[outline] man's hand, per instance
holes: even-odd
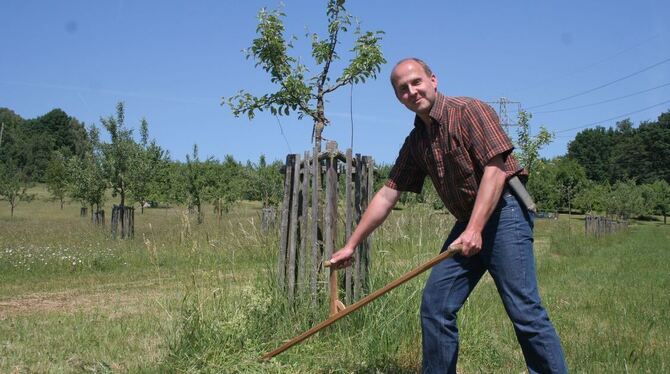
[[[352,257],[354,252],[354,248],[344,247],[338,251],[333,254],[330,260],[331,268],[337,269],[346,268],[352,264]]]
[[[474,255],[481,251],[482,247],[482,237],[480,232],[466,229],[451,245],[459,245],[462,247],[461,254],[464,256],[469,257]]]

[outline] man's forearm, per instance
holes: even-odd
[[[496,156],[485,168],[480,184],[472,213],[466,230],[481,232],[498,202],[503,191],[506,178],[506,174],[504,170],[504,164],[501,156]]]

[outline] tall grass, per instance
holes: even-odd
[[[185,372],[240,373],[416,373],[421,364],[421,338],[418,308],[427,273],[400,287],[267,363],[258,358],[327,317],[326,301],[314,309],[308,296],[300,294],[296,305],[289,305],[275,284],[277,235],[260,233],[258,205],[242,203],[219,222],[210,214],[200,226],[182,209],[147,209],[144,215],[136,214],[135,240],[111,240],[108,228],[94,228],[86,218],[78,218],[78,206],[72,203],[61,212],[56,203],[40,200],[19,206],[14,219],[0,209],[0,372]],[[583,222],[578,217],[569,222],[564,217],[557,221],[543,220],[536,222],[535,249],[541,295],[560,336],[572,372],[668,372],[670,321],[668,316],[670,279],[669,225],[635,224],[629,230],[595,239],[582,236]],[[513,331],[490,277],[484,277],[459,314],[461,342],[459,372],[522,372],[526,368]],[[377,289],[437,254],[453,222],[449,217],[420,206],[394,211],[388,221],[374,234],[370,286]]]
[[[185,300],[178,331],[174,334],[166,367],[182,372],[296,372],[416,373],[420,368],[421,357],[418,307],[426,275],[399,288],[267,363],[259,362],[259,357],[327,317],[327,306],[314,310],[305,298],[292,308],[274,285],[274,254],[263,252],[259,259],[266,269],[240,291],[222,285],[220,293],[190,294]],[[670,262],[666,247],[670,234],[666,226],[635,226],[629,230],[596,239],[583,236],[581,220],[538,221],[536,257],[542,297],[562,340],[569,367],[575,372],[665,372],[668,368],[670,321],[666,312],[670,304],[664,293],[670,285],[670,277],[666,270]],[[485,276],[460,313],[459,320],[461,339],[460,372],[521,372],[526,368],[514,334],[490,277]],[[373,255],[372,290],[380,287],[437,253],[451,224],[445,217],[414,209],[394,213],[391,220],[376,234]]]

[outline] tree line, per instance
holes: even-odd
[[[124,103],[118,103],[115,115],[100,119],[101,128],[93,124],[89,127],[57,108],[40,117],[26,120],[5,108],[0,108],[0,197],[8,202],[12,211],[22,201],[30,201],[33,197],[26,191],[35,183],[45,183],[51,195],[63,205],[69,197],[96,212],[105,202],[106,192],[110,190],[120,205],[139,204],[141,209],[148,204],[152,206],[182,204],[193,208],[201,222],[204,204],[211,204],[219,217],[241,199],[262,201],[264,207],[277,204],[282,197],[283,177],[280,172],[283,162],[268,163],[263,155],[256,163],[243,164],[229,155],[222,160],[211,158],[201,159],[196,144],[183,162],[170,159],[169,153],[149,137],[149,125],[146,119],[140,120],[138,137],[125,124]],[[656,121],[644,121],[636,127],[627,119],[619,122],[612,128],[597,127],[583,130],[569,143],[567,154],[549,159],[539,157],[539,150],[553,140],[553,135],[542,127],[533,137],[530,132],[531,113],[522,112],[519,117],[515,154],[529,173],[528,188],[543,211],[575,210],[585,213],[595,213],[622,218],[667,215],[670,209],[670,111],[660,114]],[[415,196],[405,194],[401,201],[409,204],[423,202],[439,210],[444,207],[428,179],[422,194]],[[376,170],[375,187],[380,187],[390,172],[390,165],[379,165]],[[101,141],[101,131],[105,131],[109,141]]]
[[[149,136],[149,125],[146,119],[140,120],[138,137],[126,124],[124,103],[117,103],[116,114],[100,119],[101,128],[93,124],[88,128],[82,123],[58,108],[36,119],[25,120],[8,109],[0,107],[0,121],[3,130],[0,139],[0,198],[9,202],[12,216],[15,208],[21,201],[31,201],[35,197],[26,191],[36,183],[44,183],[53,198],[60,202],[61,210],[67,199],[79,201],[83,207],[90,207],[92,214],[101,209],[110,190],[113,198],[122,206],[138,204],[140,209],[149,206],[183,204],[194,208],[201,223],[204,215],[203,204],[213,204],[217,216],[223,214],[236,202],[243,199],[261,201],[264,206],[277,205],[282,195],[281,162],[268,163],[262,154],[257,162],[240,163],[229,155],[222,161],[211,158],[201,159],[196,144],[184,162],[172,160],[169,153]],[[105,131],[109,141],[101,141],[101,131]]]

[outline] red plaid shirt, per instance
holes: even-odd
[[[460,221],[467,221],[471,215],[484,168],[493,157],[502,154],[508,178],[516,174],[526,174],[512,154],[513,144],[500,125],[497,114],[489,105],[476,99],[464,97],[447,97],[438,93],[430,114],[431,119],[429,136],[420,117],[415,117],[414,128],[404,142],[386,185],[396,190],[420,193],[426,176],[430,177],[441,199],[449,211]]]

